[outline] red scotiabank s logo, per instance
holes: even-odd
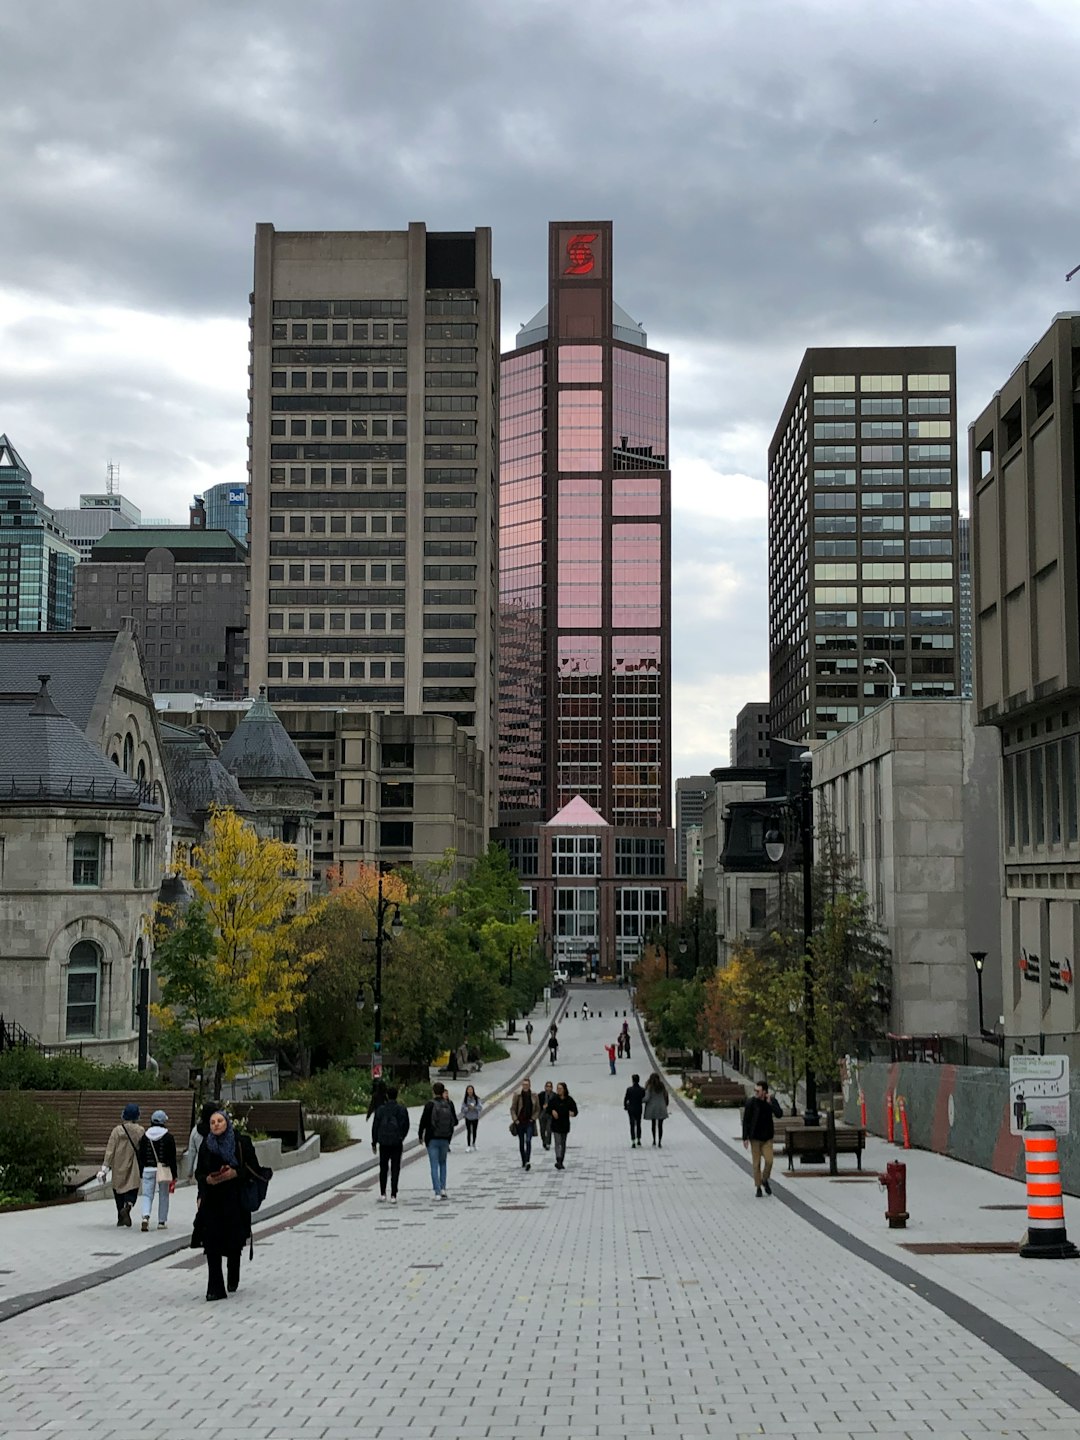
[[[595,257],[591,248],[591,243],[597,239],[597,232],[575,234],[567,243],[566,250],[570,263],[564,271],[565,275],[583,276],[591,272],[595,265]]]

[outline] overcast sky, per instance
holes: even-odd
[[[767,698],[766,448],[804,347],[839,344],[956,343],[963,419],[978,412],[1057,312],[1080,306],[1080,281],[1062,283],[1080,257],[1077,191],[1080,8],[1071,0],[932,0],[928,3],[847,0],[313,0],[190,0],[172,7],[123,0],[43,0],[6,6],[0,18],[0,421],[54,507],[103,487],[107,461],[120,464],[121,487],[148,515],[184,519],[190,497],[216,481],[246,479],[246,340],[254,223],[297,229],[493,226],[507,340],[545,300],[546,222],[559,218],[614,219],[616,296],[672,359],[672,440],[675,517],[674,773],[702,773],[727,759],[728,731],[743,702]]]

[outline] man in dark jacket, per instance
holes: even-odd
[[[744,1109],[742,1132],[744,1148],[750,1148],[752,1156],[754,1180],[757,1198],[761,1198],[763,1191],[768,1195],[772,1194],[770,1183],[774,1154],[774,1118],[782,1113],[779,1104],[769,1093],[767,1082],[759,1081],[755,1087],[755,1094],[747,1103]]]
[[[375,1112],[372,1125],[372,1148],[378,1148],[380,1160],[379,1177],[380,1190],[379,1201],[385,1203],[388,1172],[390,1177],[391,1203],[397,1204],[398,1183],[404,1142],[410,1127],[410,1120],[407,1109],[398,1102],[398,1089],[391,1085],[386,1092],[386,1100]]]
[[[640,1085],[640,1076],[635,1073],[632,1077],[632,1083],[625,1093],[624,1100],[624,1109],[627,1113],[629,1118],[632,1148],[641,1148],[641,1129],[643,1108],[645,1101],[645,1089]]]
[[[441,1082],[435,1082],[432,1087],[433,1097],[424,1107],[418,1129],[418,1139],[427,1150],[435,1199],[447,1199],[446,1185],[447,1161],[453,1132],[458,1122],[456,1111]]]

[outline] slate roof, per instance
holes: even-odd
[[[296,746],[261,691],[222,749],[220,761],[239,781],[252,780],[290,781],[308,786],[314,791],[319,787]]]
[[[22,698],[27,705],[38,690],[40,674],[48,672],[50,693],[57,708],[83,731],[87,728],[117,636],[116,632],[77,632],[6,632],[0,636],[0,673],[4,696]]]
[[[161,812],[148,787],[131,779],[88,740],[77,724],[58,709],[49,691],[49,674],[41,674],[38,693],[29,705],[24,697],[0,696],[0,803],[20,803],[36,800],[141,808]]]
[[[173,821],[175,827],[198,831],[202,829],[201,821],[212,806],[232,809],[239,814],[252,814],[252,809],[234,777],[229,773],[202,736],[195,729],[185,729],[160,721],[159,726],[174,808]]]

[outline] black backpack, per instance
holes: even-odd
[[[396,1103],[390,1102],[385,1107],[385,1113],[380,1114],[378,1131],[380,1144],[389,1146],[403,1143],[405,1137],[400,1109]]]
[[[452,1136],[454,1131],[454,1112],[452,1104],[444,1098],[433,1099],[430,1127],[430,1134],[432,1138],[449,1140]]]

